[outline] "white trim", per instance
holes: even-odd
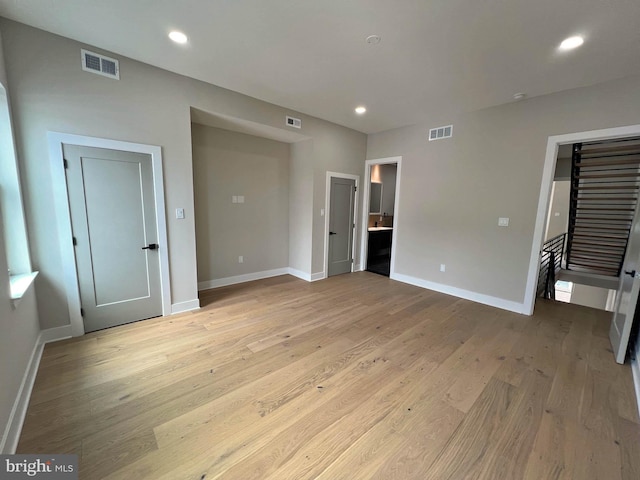
[[[70,325],[66,325],[64,326],[58,327],[42,330],[40,334],[40,341],[44,344],[55,342],[73,337],[72,326]]]
[[[393,228],[393,238],[391,252],[390,275],[395,274],[396,249],[398,234],[398,215],[400,203],[401,174],[402,168],[402,156],[389,157],[376,159],[366,160],[365,165],[363,197],[362,233],[361,237],[360,270],[366,270],[367,264],[367,249],[368,239],[369,197],[371,173],[371,167],[374,165],[391,164],[397,164],[396,179],[396,185],[394,203]]]
[[[80,312],[80,297],[75,256],[72,244],[72,232],[65,172],[63,164],[63,144],[102,148],[148,154],[152,158],[155,204],[159,250],[163,315],[167,315],[172,311],[169,266],[168,243],[161,147],[115,140],[54,132],[47,132],[56,216],[66,295],[73,336],[84,335],[84,326]]]
[[[72,336],[72,328],[70,324],[65,326],[48,329],[40,331],[33,349],[13,406],[8,419],[6,428],[0,441],[0,453],[9,454],[14,454],[16,450],[26,415],[34,384],[44,348],[45,344],[69,338]]]
[[[44,345],[40,340],[40,335],[33,348],[27,368],[25,372],[13,406],[9,416],[3,436],[0,442],[0,453],[11,454],[15,453],[23,425],[41,357]]]
[[[330,202],[331,180],[332,177],[355,180],[356,193],[354,197],[353,215],[354,223],[352,243],[352,260],[355,261],[356,247],[356,242],[358,229],[357,225],[358,201],[359,196],[357,191],[360,186],[360,176],[356,175],[327,171],[326,176],[325,205],[325,220],[324,243],[324,256],[322,277],[318,277],[320,272],[311,275],[312,281],[327,278],[329,269],[328,260],[328,252],[329,244],[328,240],[329,234],[330,210]],[[351,266],[351,272],[355,271],[353,262]]]
[[[594,141],[640,135],[640,125],[627,126],[552,136],[548,137],[546,153],[540,190],[536,220],[532,243],[526,290],[523,304],[525,308],[523,313],[529,315],[533,314],[539,266],[539,257],[543,242],[544,226],[545,228],[556,162],[558,149],[560,145],[589,141]]]
[[[312,282],[313,282],[327,278],[327,274],[326,271],[321,271],[323,272],[312,273],[309,281]]]
[[[16,310],[23,297],[29,289],[34,283],[39,271],[29,273],[20,275],[9,275],[10,295],[12,306]]]
[[[304,280],[310,283],[312,278],[311,274],[295,269],[290,267],[290,268],[286,269],[289,271],[287,273],[300,279]]]
[[[416,286],[446,294],[483,304],[521,314],[526,312],[524,304],[470,291],[447,285],[437,283],[406,275],[397,273],[390,276],[391,279]]]
[[[354,272],[357,272],[362,271],[362,265],[360,262],[359,264],[355,264],[354,268]]]
[[[285,267],[285,268],[274,269],[235,276],[205,281],[198,283],[198,289],[199,291],[247,282],[283,275],[289,274],[290,269]]]
[[[171,314],[176,314],[200,309],[200,303],[199,299],[194,299],[188,301],[176,303],[171,305]]]
[[[640,365],[639,361],[640,351],[640,336],[635,345],[635,351],[632,357],[631,362],[631,367],[635,389],[636,399],[638,406],[638,411],[640,415]]]

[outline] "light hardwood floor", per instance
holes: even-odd
[[[491,480],[544,479],[640,479],[640,429],[630,367],[615,365],[607,336],[610,314],[578,306],[539,301],[534,317],[522,316],[396,282],[363,271],[310,284],[288,276],[206,291],[200,296],[204,307],[197,312],[130,324],[46,346],[18,449],[22,453],[79,453],[82,479],[192,479],[273,480],[306,479],[336,480],[481,479]]]

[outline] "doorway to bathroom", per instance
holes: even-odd
[[[363,270],[390,277],[395,271],[395,254],[398,235],[398,212],[401,171],[401,157],[390,157],[366,161],[365,171],[363,217],[361,254]]]

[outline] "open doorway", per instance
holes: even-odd
[[[592,281],[609,279],[616,289],[616,297],[609,336],[616,361],[622,364],[625,360],[640,290],[640,217],[637,206],[640,195],[640,125],[549,137],[538,208],[525,302],[532,314],[540,283],[538,273],[542,273],[546,257],[547,275],[545,289],[554,284],[557,259],[582,278],[580,282],[587,285]],[[548,216],[559,151],[563,145],[572,145],[570,216],[566,242],[554,239],[543,242],[549,221]]]
[[[397,218],[398,214],[402,157],[391,157],[366,161],[365,168],[365,177],[363,197],[363,232],[361,249],[362,269],[386,276],[392,276],[395,271],[395,254],[397,241],[398,223]]]
[[[602,183],[604,174],[609,167],[597,159],[587,161],[598,164],[588,169],[597,171],[588,173],[599,176],[593,180],[598,182],[579,194],[572,190],[572,155],[573,145],[560,145],[558,150],[544,237],[538,292],[538,297],[609,311],[614,309],[618,278],[604,275],[602,270],[589,270],[589,265],[600,269],[602,260],[610,261],[615,253],[619,253],[621,247],[615,244],[621,242],[612,236],[607,218],[622,219],[619,214],[620,207],[626,210],[626,206],[619,203],[629,197],[626,190],[615,190],[607,191],[604,187],[612,184]],[[571,266],[567,265],[567,247],[570,236],[574,241],[575,262]],[[572,195],[581,209],[582,216],[576,224],[576,216],[571,214]],[[620,172],[618,164],[613,172]],[[601,149],[602,142],[594,146]],[[589,223],[582,229],[584,221]],[[598,226],[606,228],[599,231]],[[551,278],[553,283],[547,284]],[[587,148],[587,142],[582,147]]]

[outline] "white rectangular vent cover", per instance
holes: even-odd
[[[453,125],[448,125],[450,126],[446,126],[430,129],[429,134],[429,141],[437,140],[452,137]]]
[[[119,61],[115,59],[107,57],[103,55],[81,49],[82,65],[83,70],[119,80]]]
[[[301,120],[297,118],[286,116],[286,123],[288,126],[300,129],[301,127]]]

